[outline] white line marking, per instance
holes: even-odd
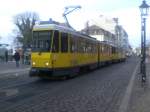
[[[0,78],[12,76],[18,76],[23,75],[20,73],[28,73],[30,69],[31,68],[24,68],[26,69],[14,70],[10,71],[6,72],[7,71],[3,72],[0,72]]]
[[[24,68],[20,69],[10,70],[0,72],[0,74],[6,74],[19,72],[28,71],[30,70],[30,68],[26,68],[22,69]]]
[[[16,73],[13,75],[17,77],[17,76],[20,74]]]
[[[9,96],[13,96],[19,93],[18,89],[7,89],[9,90],[5,90],[7,98]]]
[[[3,95],[7,96],[7,97],[15,95],[19,93],[18,89],[3,89],[5,90],[0,90],[0,93],[3,93]]]
[[[140,64],[140,61],[136,66],[136,67],[133,73],[129,83],[126,89],[126,91],[120,106],[119,109],[119,111],[117,112],[126,112],[128,108],[128,106],[130,99],[133,87],[135,78],[138,68]]]

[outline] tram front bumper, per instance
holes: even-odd
[[[49,77],[52,73],[52,70],[49,68],[31,68],[30,73],[29,71],[29,76],[33,77],[36,76],[44,76],[49,75]]]

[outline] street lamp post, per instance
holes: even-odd
[[[146,65],[145,61],[146,57],[146,16],[148,15],[149,5],[145,2],[147,1],[143,0],[142,4],[139,6],[141,13],[141,70],[142,78],[142,82],[146,82]]]

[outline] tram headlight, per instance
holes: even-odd
[[[46,62],[45,65],[48,66],[49,64],[49,62]]]
[[[33,62],[32,61],[32,65],[35,65],[37,63]]]

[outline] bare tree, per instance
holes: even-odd
[[[34,26],[36,21],[39,20],[39,17],[37,13],[33,12],[25,12],[23,13],[17,14],[14,18],[14,23],[17,27],[19,31],[15,39],[20,43],[22,44],[24,48],[29,47],[30,47],[32,38],[32,32],[33,26]]]

